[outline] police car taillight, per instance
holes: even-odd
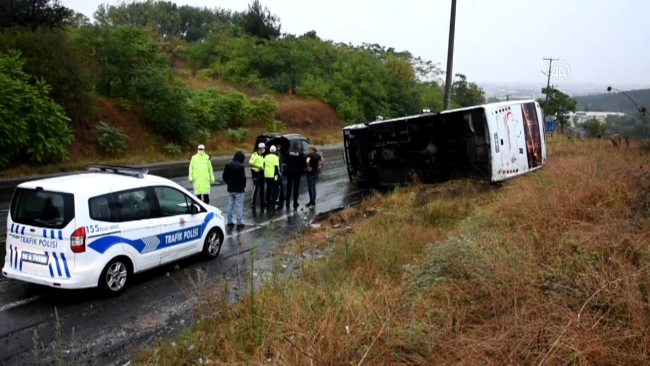
[[[81,227],[75,230],[71,236],[71,249],[73,253],[81,253],[85,252],[86,242],[86,232],[85,227]]]

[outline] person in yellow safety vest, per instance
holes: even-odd
[[[264,161],[265,143],[259,143],[257,151],[253,153],[249,161],[249,165],[251,168],[252,178],[254,186],[252,204],[252,208],[255,209],[257,196],[259,195],[260,203],[260,207],[262,208],[266,207],[266,202],[264,194],[265,179],[264,174]]]
[[[280,170],[280,161],[278,156],[276,152],[276,147],[272,145],[270,148],[270,153],[267,154],[264,159],[264,175],[266,182],[267,186],[266,193],[266,200],[268,205],[271,206],[278,204],[277,200],[278,198],[278,187],[279,183],[278,181]]]
[[[212,164],[209,156],[205,152],[205,148],[202,144],[198,146],[198,152],[192,158],[189,167],[189,181],[194,185],[194,194],[200,199],[207,204],[209,204],[209,198],[211,183],[215,181]]]

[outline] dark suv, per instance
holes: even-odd
[[[265,154],[270,151],[269,146],[272,145],[281,145],[280,153],[281,151],[280,158],[282,164],[284,175],[286,175],[286,166],[284,162],[285,155],[292,146],[295,141],[300,142],[300,148],[306,155],[308,152],[308,148],[311,143],[310,139],[300,134],[267,133],[262,134],[257,137],[254,148],[256,152],[259,143],[265,143],[266,147]]]

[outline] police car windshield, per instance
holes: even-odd
[[[11,218],[14,223],[45,228],[59,229],[63,229],[71,222],[75,215],[74,208],[74,198],[73,194],[21,188],[17,188],[12,201],[10,210]]]

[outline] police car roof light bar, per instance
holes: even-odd
[[[124,166],[120,166],[104,165],[96,164],[94,165],[89,165],[86,167],[89,172],[108,172],[116,174],[131,176],[139,178],[143,178],[145,174],[147,174],[150,168],[141,168]]]

